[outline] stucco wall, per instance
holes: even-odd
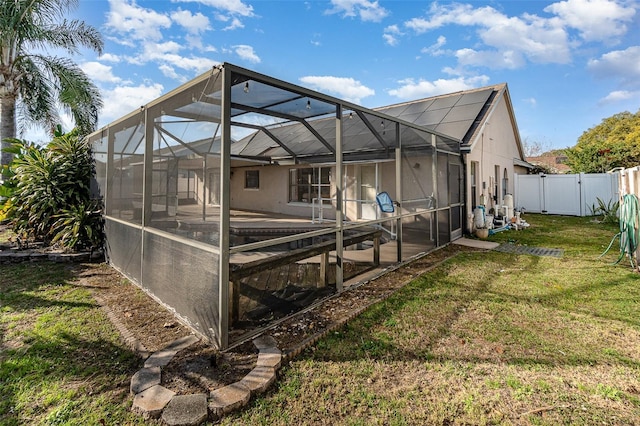
[[[503,205],[503,176],[506,168],[508,179],[506,193],[514,195],[514,173],[522,173],[524,169],[514,167],[513,160],[520,157],[516,136],[516,130],[512,124],[505,98],[501,97],[491,115],[482,128],[472,147],[471,153],[467,154],[465,159],[466,165],[467,187],[467,214],[472,213],[471,186],[471,162],[477,162],[479,167],[477,187],[478,197],[483,193],[487,198],[487,210],[495,206],[496,202],[490,199],[489,195],[493,195],[493,189],[495,178],[495,166],[500,166],[498,181],[497,205]],[[471,229],[469,221],[466,229]],[[487,185],[483,190],[483,182]]]

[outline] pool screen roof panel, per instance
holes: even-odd
[[[147,117],[154,120],[157,137],[153,144],[156,155],[182,156],[216,154],[220,152],[219,143],[203,143],[207,138],[218,140],[221,136],[221,123],[224,112],[222,102],[225,83],[230,95],[231,155],[263,158],[267,161],[276,157],[296,160],[298,156],[310,157],[314,155],[325,158],[336,155],[336,114],[342,113],[343,137],[343,153],[377,150],[386,154],[396,143],[396,125],[415,127],[413,122],[401,117],[394,117],[381,110],[371,110],[331,96],[289,83],[230,64],[224,63],[142,107],[139,113],[132,113],[109,125],[113,130],[124,124],[127,130],[116,137],[121,152],[136,152],[143,146],[145,126],[141,125]],[[410,104],[389,108],[403,116],[411,112],[420,113],[434,100],[424,100],[419,105]]]

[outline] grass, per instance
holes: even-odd
[[[337,425],[522,424],[545,425],[572,424],[639,424],[640,414],[640,278],[625,262],[615,265],[616,249],[599,259],[618,227],[593,223],[590,219],[527,215],[531,229],[498,233],[489,240],[565,250],[562,258],[539,257],[491,252],[463,253],[416,279],[387,300],[376,305],[299,356],[283,369],[277,383],[266,395],[253,399],[248,408],[222,420],[223,425]],[[154,424],[131,413],[128,386],[131,375],[140,367],[140,362],[120,341],[119,336],[86,289],[75,284],[73,271],[63,264],[0,265],[0,425]]]
[[[42,264],[1,265],[0,268],[0,402],[0,425],[75,425],[118,424],[146,424],[129,411],[131,402],[128,393],[129,378],[139,367],[139,359],[121,344],[119,336],[87,290],[75,285],[72,270],[61,264]]]
[[[640,276],[632,271],[628,262],[612,265],[617,258],[617,247],[600,259],[618,226],[593,223],[590,219],[534,215],[526,215],[532,226],[529,230],[498,233],[489,240],[565,250],[562,258],[539,257],[489,252],[462,254],[420,277],[387,300],[371,308],[337,332],[325,338],[286,367],[273,391],[251,403],[248,409],[223,420],[222,424],[342,424],[346,425],[491,424],[639,424],[640,411]]]

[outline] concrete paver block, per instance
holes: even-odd
[[[182,395],[174,396],[167,405],[162,414],[162,420],[170,426],[197,426],[206,421],[208,417],[207,402],[207,398],[206,394],[193,394],[191,395]]]
[[[173,358],[177,354],[178,350],[171,350],[166,348],[155,352],[145,361],[144,368],[159,367],[163,367],[167,365]]]
[[[234,410],[242,407],[247,404],[251,396],[251,390],[238,382],[232,384],[216,390],[212,391],[210,395],[209,408],[214,418],[219,419],[225,414],[229,413]]]
[[[133,411],[141,415],[146,419],[152,418],[156,419],[160,417],[164,408],[171,400],[176,393],[160,385],[155,385],[137,394],[134,398],[132,408]]]
[[[267,335],[263,335],[254,339],[253,342],[254,346],[259,350],[269,348],[276,348],[277,346],[277,342],[275,338],[271,336]]]
[[[160,367],[153,367],[149,368],[143,368],[134,374],[131,380],[130,386],[130,390],[132,394],[136,394],[141,392],[153,386],[160,384],[161,380],[161,372]]]
[[[147,368],[152,367],[163,367],[167,365],[180,350],[181,350],[200,340],[195,335],[191,335],[177,339],[162,349],[153,353],[145,362],[144,366]]]
[[[166,349],[171,349],[179,351],[199,341],[199,338],[194,335],[190,335],[175,340],[166,347]]]
[[[253,394],[262,393],[267,390],[270,385],[276,380],[276,371],[274,368],[261,366],[255,368],[241,380],[237,382],[247,387]]]
[[[270,367],[275,369],[279,369],[281,365],[282,355],[281,351],[277,348],[266,348],[259,351],[257,362],[256,366],[263,367]]]

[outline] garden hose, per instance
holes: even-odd
[[[620,232],[614,236],[606,250],[600,257],[606,254],[613,244],[616,238],[620,237],[620,256],[614,264],[619,263],[625,255],[629,256],[632,268],[636,269],[637,261],[634,266],[634,254],[638,247],[638,231],[640,219],[639,214],[640,213],[638,197],[633,194],[626,194],[623,197],[619,212],[619,222]]]

